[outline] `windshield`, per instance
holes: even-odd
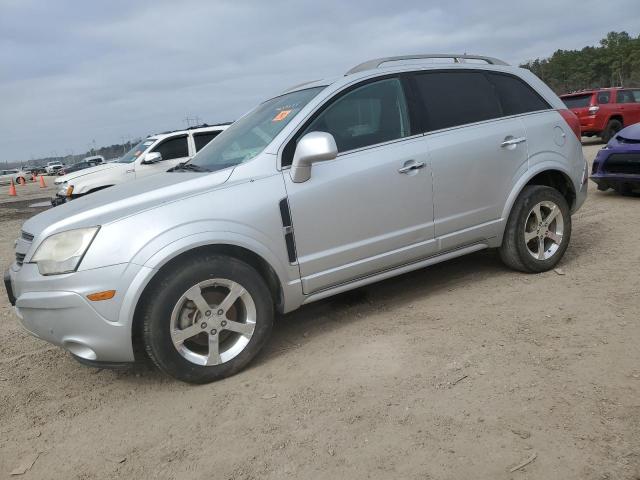
[[[209,171],[214,171],[233,166],[250,160],[259,154],[294,117],[311,100],[326,87],[316,87],[290,93],[268,100],[233,124],[199,152],[190,163],[196,166]]]
[[[155,139],[144,139],[130,150],[123,156],[118,160],[118,163],[131,163],[135,161],[142,153],[156,141]]]
[[[590,92],[589,94],[568,96],[566,97],[562,97],[561,99],[569,109],[577,108],[581,108],[588,107],[591,101],[592,95]]]

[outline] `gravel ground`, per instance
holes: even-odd
[[[187,386],[148,368],[110,372],[81,366],[62,351],[25,334],[3,295],[0,303],[0,477],[36,459],[22,478],[280,479],[284,478],[461,479],[640,479],[640,281],[637,273],[640,257],[640,199],[599,192],[592,185],[587,202],[574,219],[573,239],[559,270],[537,275],[518,274],[503,268],[494,252],[480,252],[311,305],[278,319],[269,347],[245,372],[224,381],[204,386]],[[0,206],[0,267],[11,263],[13,241],[31,209]],[[593,158],[598,146],[585,146],[586,156]]]

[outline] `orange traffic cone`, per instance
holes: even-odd
[[[40,175],[40,188],[46,188],[46,185],[44,179],[44,175]]]
[[[9,190],[9,196],[17,196],[17,194],[15,186],[13,179],[11,179],[11,182]]]

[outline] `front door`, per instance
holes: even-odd
[[[303,183],[293,183],[288,171],[283,171],[292,217],[296,249],[304,293],[308,294],[413,261],[434,253],[431,170],[423,136],[413,136],[401,81],[394,77],[365,84],[339,94],[327,103],[315,118],[297,137],[312,131],[330,132],[336,140],[339,154],[335,160],[314,164],[310,180]]]

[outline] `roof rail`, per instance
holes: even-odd
[[[484,61],[488,64],[495,65],[508,65],[507,63],[496,58],[476,55],[458,54],[417,54],[415,55],[407,55],[379,58],[367,61],[356,66],[349,70],[345,75],[348,75],[359,72],[378,68],[385,63],[395,61],[440,58],[446,58],[453,59],[455,63],[464,63],[465,60],[480,60]]]

